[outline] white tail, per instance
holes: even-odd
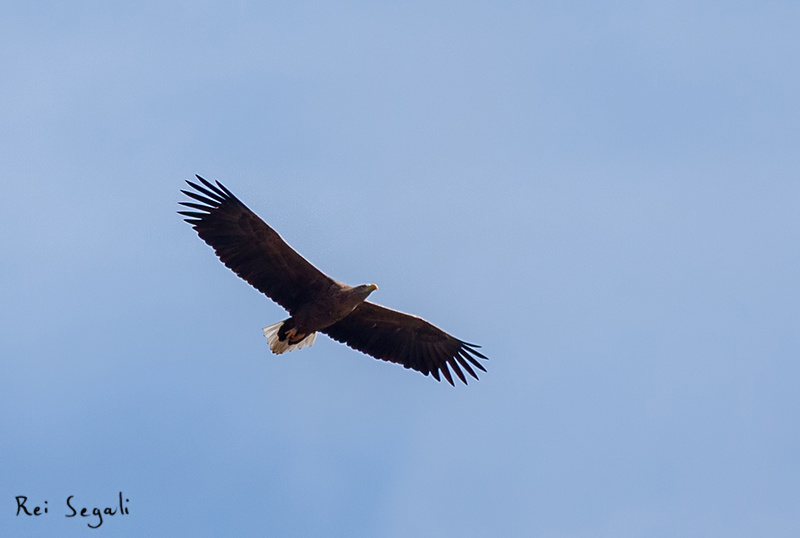
[[[278,333],[285,320],[263,328],[264,335],[268,340],[269,346],[273,353],[277,354],[281,354],[288,351],[292,351],[296,349],[301,349],[305,347],[310,347],[314,342],[316,338],[316,332],[310,334],[300,341],[294,344],[289,344],[288,340],[282,341],[279,340]]]

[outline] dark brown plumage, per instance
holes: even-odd
[[[196,211],[180,211],[202,239],[213,248],[222,262],[239,276],[287,310],[292,317],[263,329],[273,352],[282,353],[313,344],[317,330],[352,348],[379,359],[397,363],[440,380],[440,372],[450,384],[454,384],[450,368],[465,385],[467,381],[462,369],[477,379],[474,368],[486,371],[477,359],[487,359],[474,345],[459,340],[419,317],[393,310],[365,300],[378,287],[372,284],[350,287],[325,275],[296,252],[270,227],[250,210],[219,182],[215,185],[196,175],[202,185],[186,181],[195,191],[181,191],[197,202],[179,202]]]

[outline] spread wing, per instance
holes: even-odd
[[[222,262],[239,276],[290,312],[313,300],[318,293],[329,288],[336,282],[317,269],[294,250],[270,227],[221,184],[217,181],[216,186],[196,175],[203,186],[187,181],[194,191],[182,190],[183,194],[201,203],[181,202],[179,203],[196,211],[180,211],[202,239],[213,248]]]
[[[477,361],[488,358],[476,350],[479,346],[464,342],[452,336],[419,317],[393,310],[364,300],[351,314],[322,331],[334,339],[378,359],[394,362],[418,371],[425,375],[432,374],[438,381],[440,371],[450,384],[454,384],[448,366],[452,369],[461,381],[468,384],[461,367],[474,378],[478,378],[472,366],[485,372],[485,368]]]

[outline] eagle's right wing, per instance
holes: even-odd
[[[336,282],[320,271],[289,246],[280,235],[249,209],[219,182],[215,186],[201,177],[196,176],[203,186],[187,181],[196,192],[184,190],[180,192],[201,203],[185,202],[179,203],[198,211],[180,211],[202,239],[213,248],[222,262],[239,276],[287,310],[292,313],[301,306],[313,300],[318,293],[328,290]]]

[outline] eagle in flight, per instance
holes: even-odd
[[[291,317],[263,329],[271,350],[277,354],[313,345],[317,332],[322,332],[334,339],[375,358],[400,364],[440,380],[440,373],[450,384],[455,385],[449,367],[462,382],[468,384],[463,370],[476,379],[475,368],[486,371],[477,359],[488,359],[475,348],[481,347],[458,339],[419,317],[384,307],[365,299],[378,287],[373,283],[352,287],[337,281],[324,274],[295,251],[269,226],[218,181],[214,185],[197,175],[200,184],[186,181],[195,191],[181,190],[184,194],[199,203],[186,201],[179,203],[195,211],[179,211],[228,268],[288,311]]]

